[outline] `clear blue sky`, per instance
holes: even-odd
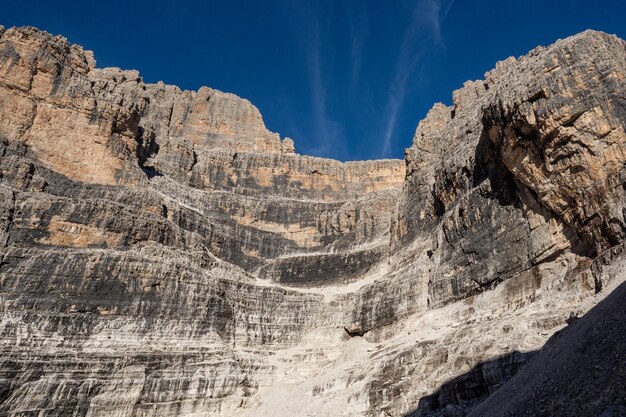
[[[5,26],[32,25],[63,36],[94,51],[98,66],[114,66],[138,70],[147,82],[163,81],[189,90],[205,85],[247,98],[259,108],[269,129],[294,139],[299,153],[349,160],[389,157],[401,158],[405,147],[410,146],[415,126],[435,102],[451,103],[451,92],[469,79],[478,79],[498,61],[589,28],[600,30],[626,37],[626,1],[466,0],[319,0],[133,1],[108,0],[104,2],[66,1],[4,1],[9,4],[0,5],[0,24]]]

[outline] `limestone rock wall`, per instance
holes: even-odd
[[[428,251],[438,266],[429,284],[430,304],[435,305],[466,296],[530,268],[558,259],[569,270],[584,258],[590,258],[623,240],[621,236],[624,219],[623,162],[611,162],[623,155],[625,102],[621,96],[626,55],[623,41],[612,36],[589,31],[560,42],[550,48],[537,48],[527,56],[502,62],[481,81],[469,82],[454,94],[453,106],[436,105],[416,129],[413,146],[407,152],[407,176],[397,221],[392,232],[396,248],[415,240],[433,239]]]
[[[113,68],[97,69],[91,52],[33,28],[0,29],[0,361],[0,415],[148,416],[239,415],[465,415],[536,357],[534,352],[573,315],[583,315],[624,280],[624,143],[626,47],[623,40],[591,30],[499,64],[481,81],[470,82],[454,93],[452,106],[436,104],[419,126],[404,161],[388,160],[345,163],[295,154],[293,142],[267,130],[258,110],[244,99],[204,87],[192,93],[167,84],[145,84],[137,72]]]

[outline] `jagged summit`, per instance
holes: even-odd
[[[551,335],[598,304],[624,280],[626,152],[626,44],[615,36],[589,31],[499,63],[482,80],[469,82],[453,93],[453,106],[437,104],[419,124],[405,161],[386,160],[346,163],[294,154],[292,143],[267,130],[257,109],[246,100],[208,88],[188,92],[162,83],[145,84],[136,71],[96,68],[92,53],[34,28],[0,29],[0,318],[0,415],[150,416],[263,415],[375,416],[379,415],[458,416],[493,409],[499,386],[509,393],[547,358],[539,350]],[[586,409],[596,415],[618,408],[612,391],[593,388],[599,398]],[[522,392],[510,410],[542,410],[530,404],[533,389]],[[619,338],[612,336],[612,352],[625,352]],[[567,407],[546,407],[555,416],[567,415]],[[624,363],[617,361],[611,375],[624,376]],[[541,401],[558,403],[559,399],[546,394]],[[576,355],[560,346],[546,349]],[[615,312],[613,295],[605,311]],[[559,378],[576,370],[562,369]]]

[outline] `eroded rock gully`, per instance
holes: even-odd
[[[92,53],[32,27],[0,30],[0,416],[86,416],[322,415],[335,416],[465,415],[478,406],[488,413],[499,393],[545,355],[537,352],[550,336],[599,303],[624,280],[626,65],[625,42],[591,30],[500,63],[480,81],[470,82],[454,93],[453,106],[435,105],[417,129],[405,159],[345,163],[295,154],[293,142],[268,131],[257,109],[246,100],[205,87],[194,93],[161,83],[145,84],[136,71],[96,68]],[[566,415],[580,400],[589,416],[619,409],[619,393],[590,389],[594,400],[580,393],[565,408],[526,406],[538,415]],[[614,386],[625,379],[623,338],[602,346],[604,356],[616,355],[609,381],[592,380]],[[525,393],[514,404],[519,413],[534,397]],[[544,403],[556,402],[560,389],[551,385]],[[565,343],[568,337],[554,337],[549,346]],[[560,357],[564,368],[580,366]],[[551,347],[567,356],[568,349]]]

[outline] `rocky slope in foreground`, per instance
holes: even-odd
[[[557,348],[562,378],[575,374],[578,359],[606,366],[606,360],[549,344],[545,352],[535,353],[570,317],[583,315],[625,280],[626,44],[616,37],[589,31],[499,63],[482,81],[470,82],[454,93],[454,106],[435,105],[418,127],[405,161],[340,162],[294,154],[293,142],[267,130],[257,109],[244,99],[207,88],[192,92],[163,84],[145,84],[135,71],[96,68],[91,52],[33,28],[0,29],[0,416],[202,416],[206,415],[451,416],[492,412],[509,384],[536,379],[536,370],[558,366],[550,359]],[[530,390],[519,394],[510,410],[537,410],[536,415],[566,416],[568,408],[553,406],[563,398],[547,389],[540,408]],[[620,409],[619,391],[590,389],[599,395],[584,413],[598,415]],[[589,383],[621,386],[625,362],[616,360],[607,380],[591,379]],[[593,313],[585,326],[607,329],[601,314]],[[624,357],[623,339],[613,338],[612,353]],[[622,292],[614,293],[610,305],[623,301]],[[601,337],[589,332],[589,348]]]

